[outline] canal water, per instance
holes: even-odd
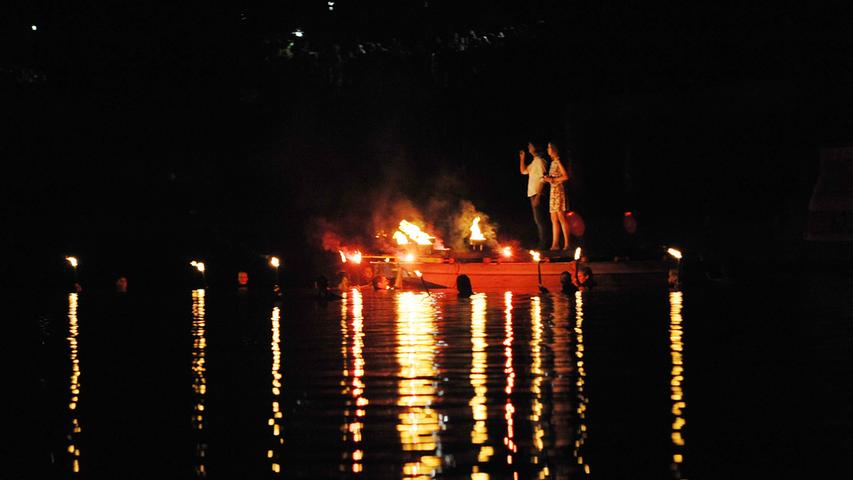
[[[30,325],[9,348],[13,354],[6,366],[18,388],[5,391],[13,399],[2,478],[468,478],[473,479],[606,478],[797,478],[816,473],[842,473],[851,447],[850,310],[815,285],[781,282],[756,286],[707,285],[682,292],[638,285],[566,295],[485,291],[464,299],[449,291],[417,292],[350,290],[340,300],[316,301],[312,296],[287,293],[279,300],[255,291],[190,290],[169,292],[81,293],[39,299],[6,320]]]

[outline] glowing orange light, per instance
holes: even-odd
[[[503,247],[502,251],[502,255],[507,258],[509,258],[513,256],[513,252],[511,247]]]
[[[396,231],[393,235],[394,240],[396,241],[398,245],[405,245],[409,244],[408,239],[404,233],[400,231]]]
[[[202,262],[196,261],[192,261],[191,260],[190,265],[197,269],[200,272],[205,272],[205,264]]]
[[[274,256],[270,258],[270,265],[275,268],[279,268],[280,264],[280,259],[277,257]]]
[[[581,256],[581,251],[582,253],[581,247],[577,247],[574,253],[574,260],[579,260]]]
[[[77,258],[72,256],[67,256],[66,259],[72,267],[76,268],[78,266],[78,262]]]
[[[419,245],[431,245],[434,237],[424,232],[416,225],[402,219],[398,228],[409,238]]]
[[[682,258],[682,254],[679,250],[672,248],[667,248],[667,253],[679,260],[683,259]]]
[[[480,219],[479,215],[473,219],[472,224],[470,228],[471,233],[470,240],[472,243],[476,241],[485,241],[486,239],[481,230],[479,226]]]
[[[359,251],[354,252],[349,258],[353,263],[360,264],[362,260],[362,253]]]
[[[342,263],[346,263],[347,261],[347,259],[345,253],[341,250],[339,250],[339,253]]]
[[[415,261],[415,255],[411,253],[409,253],[405,255],[404,260],[405,261],[410,263]]]
[[[536,251],[532,250],[529,251],[529,252],[532,257],[534,262],[539,262],[540,260],[540,253]]]
[[[418,271],[420,270],[415,270],[414,272],[417,277],[421,278],[423,276],[422,272]]]

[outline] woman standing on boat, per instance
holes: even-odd
[[[563,183],[569,179],[567,171],[560,160],[559,151],[554,142],[549,142],[547,149],[547,153],[552,158],[548,175],[542,179],[550,184],[550,213],[552,225],[552,242],[550,250],[559,250],[560,231],[561,229],[564,239],[563,250],[569,250],[570,231],[568,220],[566,217],[567,207],[567,199]]]

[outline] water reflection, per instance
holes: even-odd
[[[584,446],[588,437],[587,418],[587,410],[589,401],[585,392],[585,383],[586,375],[584,355],[583,320],[583,298],[582,294],[579,290],[575,295],[575,354],[577,407],[576,411],[577,429],[574,453],[577,463],[583,470],[586,474],[590,474],[590,466],[584,457],[585,450]]]
[[[77,339],[79,331],[77,311],[78,307],[78,293],[70,293],[68,300],[69,335],[67,339],[69,343],[69,354],[71,363],[70,388],[69,415],[71,419],[72,427],[67,437],[69,442],[67,447],[67,451],[71,457],[72,473],[80,473],[80,451],[78,435],[81,431],[81,427],[77,412],[80,400],[80,378],[81,372]]]
[[[434,299],[425,294],[404,291],[397,296],[397,357],[400,367],[400,382],[398,388],[399,399],[397,404],[405,409],[398,416],[398,430],[404,452],[417,452],[414,461],[410,457],[403,467],[403,479],[425,479],[433,476],[440,471],[440,418],[438,412],[431,408],[436,395],[436,383],[437,369],[435,363],[435,314]],[[418,452],[425,452],[422,456]]]
[[[205,289],[197,289],[192,291],[192,313],[193,317],[191,334],[193,339],[192,360],[192,366],[194,401],[194,409],[192,420],[196,443],[196,449],[194,469],[196,478],[202,478],[206,476],[206,468],[207,444],[204,432],[205,399],[206,391],[206,369],[205,296]]]
[[[532,397],[531,402],[531,408],[530,421],[532,425],[532,443],[534,450],[531,454],[531,462],[535,465],[539,465],[538,476],[544,479],[550,472],[543,456],[545,431],[543,427],[543,416],[542,387],[544,376],[542,351],[544,328],[542,317],[542,304],[540,296],[531,297],[530,311],[531,317],[531,337],[530,346],[531,370],[530,393]]]
[[[268,424],[271,429],[272,437],[272,446],[267,452],[267,458],[269,459],[271,471],[276,474],[281,474],[281,449],[284,442],[282,435],[282,413],[279,400],[280,400],[282,385],[280,335],[280,306],[274,305],[271,315],[271,350],[272,356],[271,375],[272,381],[271,391],[272,395],[271,410],[271,415],[268,420]]]
[[[673,452],[671,468],[675,478],[683,478],[682,467],[683,469],[685,441],[683,434],[683,428],[686,422],[684,412],[686,405],[682,384],[684,380],[684,367],[683,360],[684,344],[682,322],[683,293],[679,291],[673,291],[669,293],[670,311],[670,329],[669,327],[671,362],[671,395],[673,420],[671,438],[673,446]]]
[[[471,316],[471,341],[472,361],[470,375],[470,381],[474,394],[470,401],[474,423],[471,432],[471,441],[477,452],[477,464],[472,469],[472,479],[482,480],[489,479],[488,475],[479,471],[481,464],[487,464],[495,451],[489,443],[487,422],[488,418],[487,395],[487,349],[486,331],[487,297],[484,293],[471,296],[472,311]]]
[[[365,373],[364,346],[364,326],[362,293],[357,289],[353,289],[349,294],[352,301],[352,347],[348,346],[347,297],[342,302],[342,322],[344,365],[344,393],[347,399],[346,403],[344,432],[345,440],[348,444],[348,451],[345,455],[350,459],[351,465],[345,466],[345,470],[350,470],[355,474],[363,473],[363,464],[364,452],[362,448],[362,433],[364,426],[365,408],[368,404],[368,399],[364,396],[365,386],[363,378]],[[350,364],[350,351],[352,364]]]
[[[514,343],[512,292],[505,292],[505,323],[504,352],[505,358],[504,371],[506,378],[506,385],[505,389],[506,397],[505,411],[504,416],[506,423],[506,433],[503,440],[507,450],[506,462],[509,466],[513,464],[513,456],[517,451],[517,446],[515,442],[514,425],[514,417],[515,409],[512,399],[512,394],[514,389],[516,376],[513,364],[513,341]],[[514,471],[512,475],[517,476],[517,471]]]

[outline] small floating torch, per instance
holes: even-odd
[[[279,275],[280,259],[273,255],[270,259],[270,264],[275,270],[275,281],[274,290],[276,294],[280,293],[280,289],[279,285],[280,281]]]
[[[423,277],[423,273],[418,270],[415,270],[414,272],[416,276],[420,279],[423,287],[429,296],[431,296],[431,294],[429,290]]]
[[[205,272],[205,264],[202,262],[193,260],[189,264],[201,273],[203,282],[206,288],[206,285],[207,287]]]
[[[529,251],[533,259],[533,260],[537,265],[538,285],[540,293],[548,293],[547,288],[542,285],[541,264],[541,257],[539,252],[532,250]]]
[[[78,270],[77,272],[78,263],[78,259],[73,256],[67,256],[66,259],[73,269],[74,285],[75,290],[79,293],[82,289],[79,283]]]

